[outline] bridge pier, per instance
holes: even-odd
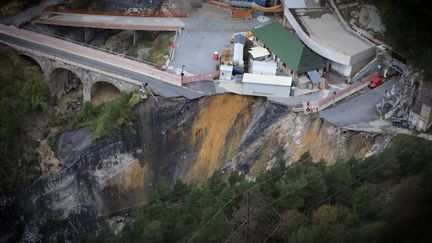
[[[137,40],[142,36],[142,31],[134,30],[133,33],[133,45],[135,45]]]
[[[95,35],[95,29],[93,28],[84,28],[84,42],[87,44],[89,44],[92,39],[93,41],[93,39]]]
[[[110,74],[103,71],[97,71],[89,69],[63,62],[63,60],[57,60],[50,57],[41,56],[40,54],[21,50],[19,50],[19,55],[27,56],[28,58],[33,59],[35,64],[38,64],[47,83],[51,85],[50,90],[51,91],[55,90],[58,95],[62,95],[64,87],[55,83],[52,83],[53,73],[58,69],[64,69],[70,71],[78,78],[82,85],[83,97],[83,103],[87,102],[91,102],[92,96],[92,88],[96,83],[101,82],[110,83],[120,91],[123,92],[131,92],[140,88],[140,84],[127,81],[111,76]],[[134,35],[137,39],[143,34],[138,32]],[[95,29],[89,30],[91,33]]]
[[[92,85],[90,84],[85,83],[84,85],[83,83],[83,104],[85,104],[87,102],[91,102],[91,91]]]

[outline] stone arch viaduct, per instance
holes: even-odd
[[[119,90],[125,92],[137,90],[143,85],[147,83],[150,88],[157,94],[166,97],[177,97],[182,96],[191,99],[201,97],[204,93],[182,86],[182,78],[178,75],[165,72],[143,63],[99,50],[31,31],[26,30],[0,24],[0,42],[18,51],[19,55],[25,56],[37,63],[46,79],[49,81],[52,74],[58,69],[64,69],[68,70],[76,76],[82,84],[83,88],[83,102],[91,101],[92,95],[92,89],[97,84],[102,82],[111,84]]]
[[[128,82],[113,77],[94,70],[89,70],[89,68],[78,67],[78,66],[51,59],[50,58],[19,50],[18,55],[27,57],[33,60],[37,63],[41,70],[48,83],[55,70],[64,69],[69,71],[75,75],[80,81],[83,86],[83,102],[91,101],[92,89],[96,83],[103,82],[111,84],[115,87],[120,91],[127,92],[138,90],[140,86],[140,83],[136,83]]]

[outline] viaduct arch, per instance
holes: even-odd
[[[116,98],[120,97],[121,93],[121,92],[120,88],[115,85],[114,83],[107,81],[97,80],[99,81],[95,81],[91,87],[91,100],[92,104],[96,105],[96,106]]]
[[[40,56],[26,51],[19,50],[18,55],[35,64],[37,64],[42,72],[45,79],[48,83],[50,90],[58,98],[62,95],[67,92],[67,89],[72,89],[77,86],[74,86],[73,83],[53,83],[53,75],[67,75],[73,80],[80,83],[82,91],[83,103],[92,101],[92,94],[98,96],[93,100],[102,100],[107,101],[107,99],[103,99],[103,90],[106,90],[117,96],[122,92],[131,92],[140,88],[138,84],[128,82],[103,74],[103,72],[99,72],[76,66],[49,58],[44,56]],[[63,74],[68,72],[70,74]],[[15,49],[12,45],[11,47]]]

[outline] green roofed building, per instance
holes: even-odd
[[[254,37],[255,43],[268,49],[274,55],[279,67],[285,69],[295,76],[300,76],[305,74],[310,71],[320,71],[320,74],[327,65],[327,60],[314,52],[307,47],[298,39],[294,35],[294,34],[285,29],[282,25],[277,22],[273,22],[262,27],[252,30]]]

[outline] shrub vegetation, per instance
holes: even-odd
[[[48,90],[42,75],[36,67],[31,67],[25,66],[20,63],[17,55],[12,50],[1,49],[0,52],[0,195],[8,195],[16,190],[29,183],[31,179],[39,175],[38,164],[38,153],[34,150],[34,146],[26,141],[26,129],[32,119],[39,113],[43,113],[47,107],[47,102]]]
[[[140,102],[141,98],[137,93],[123,93],[120,97],[114,100],[105,103],[100,106],[95,107],[89,102],[85,103],[83,110],[69,118],[67,115],[61,118],[61,122],[68,120],[71,127],[76,128],[86,125],[90,125],[92,129],[92,134],[95,139],[112,134],[113,130],[123,124],[131,121],[135,114],[133,107]]]

